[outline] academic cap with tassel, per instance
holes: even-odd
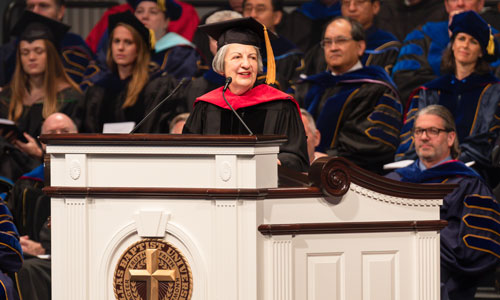
[[[276,84],[276,69],[273,51],[271,46],[270,39],[278,38],[272,32],[268,31],[266,27],[251,17],[246,18],[240,18],[214,23],[199,26],[199,29],[206,33],[213,38],[218,41],[218,51],[222,46],[234,43],[256,46],[260,48],[263,40],[266,48],[267,58],[267,71],[266,84]]]
[[[482,48],[485,60],[491,62],[497,59],[499,52],[498,43],[493,36],[491,27],[480,15],[473,11],[467,11],[454,15],[449,28],[453,36],[461,32],[466,33],[474,37],[478,41]]]

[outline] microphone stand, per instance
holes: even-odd
[[[232,81],[232,79],[231,77],[227,77],[225,83],[222,93],[223,98],[227,105],[229,106],[232,111],[243,125],[250,135],[254,135],[253,133],[243,120],[227,100],[225,96],[225,92]]]
[[[135,132],[144,122],[144,121],[148,119],[150,115],[154,112],[165,102],[172,96],[176,93],[179,88],[186,82],[189,81],[185,78],[183,78],[170,94],[166,97],[149,112],[138,124],[134,127],[130,133],[131,134],[135,133]]]

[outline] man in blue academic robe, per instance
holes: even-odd
[[[445,107],[438,105],[430,105],[418,112],[414,123],[413,132],[418,159],[412,164],[387,175],[391,179],[407,182],[418,183],[454,183],[459,186],[444,198],[440,211],[441,219],[448,221],[448,225],[441,231],[441,300],[473,300],[477,285],[480,281],[492,276],[499,261],[500,255],[500,206],[483,180],[476,172],[457,159],[460,151],[458,147],[457,134],[455,123],[451,114]]]
[[[395,86],[386,72],[378,66],[370,67],[363,67],[360,60],[365,50],[364,32],[362,26],[358,22],[346,17],[338,17],[329,23],[325,31],[323,39],[324,54],[328,67],[328,71],[307,77],[302,84],[297,85],[296,97],[299,101],[313,116],[317,121],[316,125],[321,134],[321,141],[316,151],[332,156],[341,156],[347,158],[363,168],[381,173],[383,164],[392,161],[393,155],[399,142],[399,134],[402,123],[402,108]]]
[[[341,10],[343,16],[349,17],[359,22],[363,27],[365,31],[365,36],[366,48],[361,60],[363,66],[379,66],[383,68],[390,74],[392,68],[396,62],[401,44],[397,38],[391,33],[377,28],[374,24],[374,20],[380,10],[380,0],[368,0],[361,2],[358,0],[351,0],[349,1],[342,1]],[[306,75],[312,75],[326,70],[326,65],[324,53],[320,43],[316,43],[305,55],[305,66],[302,73]]]

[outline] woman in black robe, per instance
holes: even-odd
[[[226,87],[221,87],[196,99],[194,109],[184,127],[183,133],[212,134],[272,134],[287,135],[288,141],[280,147],[280,151],[278,157],[279,163],[286,167],[300,171],[307,171],[309,165],[307,151],[306,138],[297,102],[291,96],[265,84],[255,85],[258,73],[261,73],[263,68],[262,61],[258,47],[262,38],[268,41],[267,32],[263,26],[252,18],[243,18],[200,26],[201,29],[218,41],[218,50],[212,64],[214,71],[226,77]],[[268,71],[266,83],[275,83],[272,48],[267,50]],[[241,117],[243,122],[231,111],[231,105]],[[230,105],[226,104],[225,97]]]
[[[10,133],[2,132],[0,140],[0,158],[2,162],[0,169],[0,174],[15,180],[20,175],[30,170],[41,162],[42,156],[42,149],[36,138],[40,133],[43,121],[51,114],[57,112],[63,112],[78,122],[79,117],[77,107],[77,103],[84,97],[78,85],[66,74],[60,57],[57,46],[69,27],[61,23],[26,10],[13,29],[13,34],[19,37],[19,41],[16,52],[16,69],[8,86],[4,87],[0,95],[0,118],[7,119],[13,122],[18,128],[19,135]],[[17,149],[21,150],[21,154]]]
[[[147,113],[167,95],[171,92],[177,83],[173,77],[167,76],[152,78],[149,73],[150,57],[150,52],[153,46],[150,37],[150,31],[129,11],[109,16],[110,32],[109,45],[107,55],[107,63],[110,71],[100,71],[93,76],[94,85],[88,88],[83,105],[84,117],[81,132],[98,133],[102,132],[104,123],[130,122],[139,123]],[[153,133],[158,132],[168,132],[168,122],[177,114],[184,111],[184,107],[178,105],[174,100],[166,103],[145,122],[138,128],[137,132]]]

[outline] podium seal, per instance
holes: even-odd
[[[115,269],[113,283],[115,296],[117,300],[187,300],[191,299],[193,284],[191,269],[187,261],[180,251],[169,243],[159,239],[144,239],[133,244],[123,253],[118,262]]]

